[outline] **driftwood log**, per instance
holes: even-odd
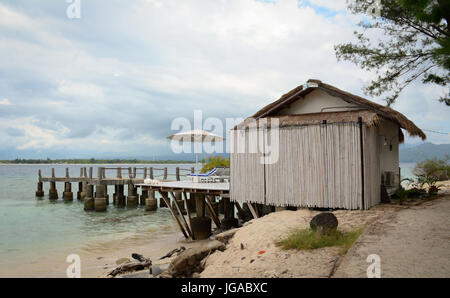
[[[131,257],[139,262],[130,262],[122,264],[107,274],[110,276],[114,277],[119,274],[123,274],[123,273],[136,271],[143,270],[148,268],[152,265],[152,261],[150,259],[146,258],[142,255],[135,253],[133,253]]]
[[[181,247],[174,249],[166,254],[166,255],[160,258],[160,260],[164,259],[165,258],[169,258],[176,253],[177,253],[177,256],[181,254],[185,249],[186,251],[186,248],[182,246]]]

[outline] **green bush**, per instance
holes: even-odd
[[[299,229],[295,230],[286,238],[276,242],[276,245],[285,250],[291,249],[306,250],[335,246],[341,246],[340,254],[345,254],[362,233],[365,228],[359,228],[349,231],[343,232],[336,230],[323,235],[309,228],[307,229]]]
[[[440,189],[436,186],[436,182],[444,180],[447,180],[450,174],[450,166],[449,162],[450,158],[448,155],[446,158],[441,160],[436,158],[432,159],[428,159],[422,162],[417,163],[413,170],[413,174],[417,177],[416,180],[416,184],[422,188],[426,185],[428,185],[430,194],[435,194]]]
[[[230,165],[230,160],[229,158],[225,158],[221,156],[217,156],[213,157],[209,157],[208,161],[207,162],[204,158],[202,161],[202,162],[204,165],[201,170],[202,173],[206,173],[217,167],[229,167]]]

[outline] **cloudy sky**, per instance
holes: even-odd
[[[372,74],[360,70],[352,64],[336,61],[333,48],[335,44],[354,40],[352,33],[359,18],[347,13],[345,1],[247,0],[81,0],[81,18],[67,18],[67,0],[0,0],[0,159],[18,158],[105,157],[150,157],[168,154],[169,142],[164,137],[177,131],[171,130],[171,122],[178,117],[193,118],[194,110],[201,110],[204,118],[217,117],[221,119],[247,117],[263,106],[310,78],[316,78],[345,90],[362,95],[362,86],[372,78]],[[435,100],[446,91],[432,85],[422,85],[417,83],[405,90],[394,107],[412,120],[421,128],[445,132],[450,132],[450,109]],[[429,142],[437,143],[450,143],[450,135],[427,133]],[[418,139],[406,139],[411,143]]]

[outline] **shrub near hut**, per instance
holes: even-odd
[[[435,184],[439,181],[448,180],[450,173],[450,163],[449,165],[450,156],[448,156],[444,159],[438,159],[436,158],[432,159],[428,159],[422,162],[417,163],[412,173],[417,177],[415,184],[423,188],[428,185],[428,194],[432,195],[437,193],[439,189]]]

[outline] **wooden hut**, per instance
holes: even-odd
[[[277,206],[286,206],[355,209],[366,209],[380,202],[382,184],[391,192],[400,184],[398,146],[404,139],[402,128],[412,136],[418,136],[424,140],[426,136],[416,125],[400,113],[388,107],[380,105],[317,80],[309,80],[307,83],[296,88],[284,95],[278,100],[266,106],[238,125],[231,131],[231,178],[230,193],[232,201],[255,203]],[[274,128],[278,130],[278,155],[275,163],[262,162],[268,153],[266,147],[262,146],[263,150],[252,150],[253,143],[258,142],[265,144],[277,142],[269,139]],[[263,140],[256,140],[260,135]],[[239,150],[239,146],[246,150]]]

